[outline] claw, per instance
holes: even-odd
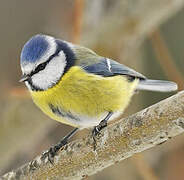
[[[65,145],[67,144],[69,139],[78,131],[78,128],[76,128],[74,129],[59,142],[59,143],[52,147],[46,152],[42,155],[43,160],[44,159],[48,158],[48,161],[52,164],[54,164],[54,158],[57,154],[60,149]]]
[[[95,126],[92,132],[93,136],[96,136],[100,134],[100,128],[97,126]]]
[[[94,148],[93,146],[95,152],[96,149],[96,144],[97,146],[96,140],[96,136],[100,134],[100,131],[96,125],[92,131],[92,136],[94,143],[93,144]]]
[[[57,151],[55,151],[55,147],[51,147],[49,150],[44,153],[42,157],[45,159],[47,158],[50,163],[53,164],[54,164],[54,157],[57,153]]]
[[[62,141],[56,145],[52,147],[46,152],[43,154],[43,156],[44,160],[47,156],[49,162],[52,164],[54,164],[54,158],[57,154],[59,150],[60,149],[65,145],[67,144],[67,141]]]
[[[93,130],[92,131],[92,135],[94,143],[94,152],[96,149],[97,144],[96,141],[96,136],[97,136],[101,134],[100,132],[103,128],[107,126],[107,121],[103,120],[104,121],[101,121],[99,125],[95,126]]]

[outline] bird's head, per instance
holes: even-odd
[[[22,50],[21,55],[21,62],[20,62],[23,75],[20,81],[24,81],[30,90],[45,90],[54,86],[61,78],[68,69],[74,64],[75,56],[72,50],[70,43],[56,39],[50,36],[44,35],[35,35],[25,44]]]

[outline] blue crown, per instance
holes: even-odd
[[[36,35],[32,37],[24,46],[21,53],[21,62],[25,62],[26,61],[32,63],[36,62],[38,60],[46,53],[49,48],[49,44],[47,40],[45,39],[44,35]]]

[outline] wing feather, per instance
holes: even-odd
[[[167,92],[176,91],[177,89],[177,84],[173,82],[169,81],[157,80],[152,80],[148,79],[143,75],[128,67],[110,59],[104,58],[97,61],[97,63],[85,65],[86,66],[82,66],[84,70],[85,70],[89,73],[91,73],[102,76],[107,77],[118,75],[123,75],[127,76],[131,79],[135,79],[136,78],[140,79],[139,83],[137,87],[138,90],[145,90],[152,91]]]
[[[101,60],[94,64],[86,65],[88,66],[83,66],[84,71],[85,70],[89,73],[94,73],[92,74],[100,75],[106,77],[118,75],[126,75],[128,76],[137,78],[142,79],[146,79],[146,77],[132,69],[128,67],[117,62],[107,58],[106,58],[101,59]]]

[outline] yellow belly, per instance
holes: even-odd
[[[81,124],[74,120],[70,121],[66,118],[59,116],[58,113],[54,113],[51,109],[51,105],[71,114],[81,116],[95,118],[99,118],[103,114],[110,111],[115,112],[121,112],[125,109],[128,104],[133,93],[138,83],[138,79],[130,83],[124,76],[103,77],[96,75],[87,73],[75,66],[70,69],[69,72],[64,75],[59,83],[53,87],[45,91],[32,91],[31,94],[34,101],[37,106],[45,113],[53,119],[61,122],[67,124],[74,126],[81,126]]]

